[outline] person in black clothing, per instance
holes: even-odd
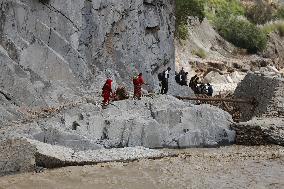
[[[201,83],[198,88],[200,89],[198,91],[200,92],[197,94],[207,94],[206,85],[202,83]]]
[[[195,93],[196,95],[198,92],[198,88],[197,83],[198,85],[199,78],[196,74],[195,76],[191,78],[189,85],[189,86]]]
[[[181,80],[180,85],[185,86],[187,86],[187,80],[188,72],[186,72],[182,75],[181,76]]]
[[[176,83],[180,84],[181,80],[180,79],[180,74],[176,72],[175,73],[175,79]]]
[[[165,72],[164,71],[164,76],[161,82],[162,87],[161,90],[161,94],[167,94],[168,90],[168,84],[169,74],[171,70],[171,69],[169,66]]]
[[[207,95],[209,96],[213,96],[213,88],[211,84],[209,82],[207,85]]]
[[[179,73],[180,76],[185,75],[185,72],[183,66]]]

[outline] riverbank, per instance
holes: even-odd
[[[245,147],[243,146],[230,146],[221,148],[174,150],[165,150],[177,154],[177,157],[169,157],[156,160],[143,159],[138,161],[126,163],[118,163],[118,162],[98,164],[93,166],[73,167],[69,167],[51,170],[47,170],[42,173],[30,173],[4,177],[0,178],[0,189],[33,189],[58,188],[62,189],[73,188],[82,188],[86,189],[91,188],[123,188],[127,189],[158,188],[251,188],[284,188],[284,147],[276,146]]]

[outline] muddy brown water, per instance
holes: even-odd
[[[47,170],[42,173],[31,173],[8,176],[0,178],[0,189],[82,189],[165,189],[210,188],[214,189],[225,188],[229,188],[284,189],[284,148],[277,146],[247,147],[238,146],[233,146],[215,149],[202,149],[170,150],[179,155],[178,157],[165,158],[157,160],[148,160],[146,159],[128,163],[105,163],[92,166],[74,167],[69,167],[51,170]]]

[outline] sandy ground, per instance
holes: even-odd
[[[277,146],[255,147],[232,146],[216,149],[201,149],[173,150],[180,156],[169,158],[165,158],[158,160],[143,160],[127,163],[108,163],[91,166],[77,167],[69,167],[52,170],[47,170],[40,174],[31,173],[9,176],[0,178],[0,189],[69,189],[73,188],[92,189],[144,189],[201,188],[255,188],[259,189],[266,188],[280,189],[284,188],[284,148]]]

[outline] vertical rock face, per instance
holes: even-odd
[[[92,92],[99,91],[106,77],[112,77],[116,83],[131,86],[131,79],[134,73],[141,71],[152,89],[157,88],[158,84],[156,75],[159,69],[169,66],[174,67],[174,46],[173,42],[174,18],[173,11],[175,2],[171,0],[41,0],[1,0],[0,5],[0,67],[1,77],[0,84],[1,98],[7,96],[11,97],[9,101],[20,106],[24,105],[30,107],[52,105],[64,101],[77,99],[87,89],[92,89]],[[0,111],[10,116],[11,112]]]

